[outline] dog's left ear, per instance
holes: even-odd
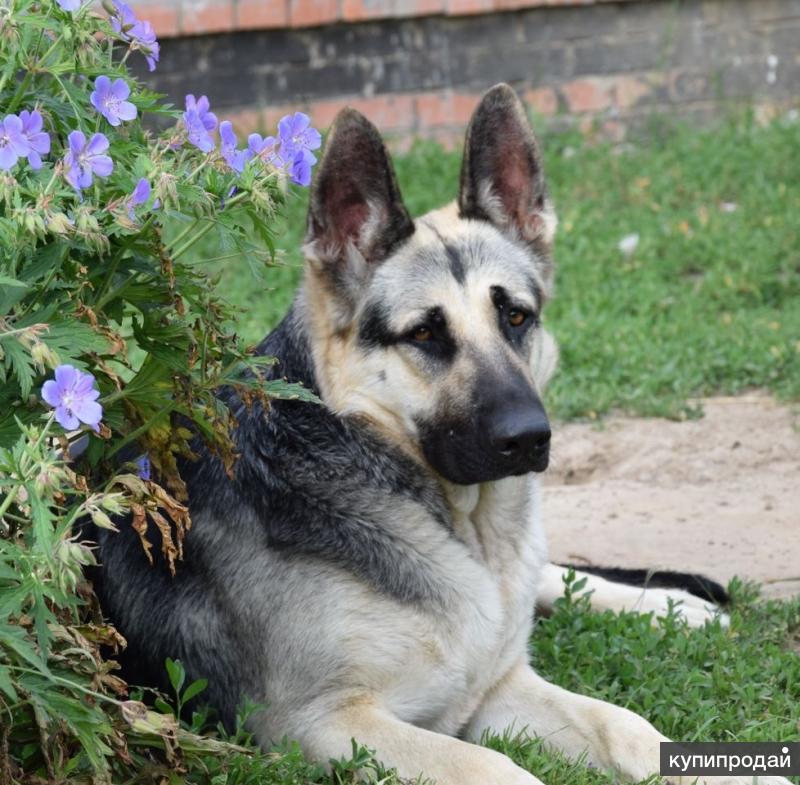
[[[539,150],[520,99],[508,84],[498,84],[487,92],[474,112],[467,131],[460,183],[459,208],[461,217],[488,221],[538,249],[548,251],[556,228],[555,212],[548,198]]]

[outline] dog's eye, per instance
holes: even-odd
[[[511,309],[508,313],[508,322],[514,327],[519,327],[523,325],[528,318],[528,314],[526,312],[516,309]]]
[[[420,342],[425,342],[429,341],[432,337],[432,332],[430,328],[426,325],[421,325],[413,329],[412,334],[413,340]]]

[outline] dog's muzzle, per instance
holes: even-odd
[[[498,411],[487,421],[487,440],[489,449],[494,453],[490,461],[499,467],[505,467],[506,474],[512,475],[543,471],[548,467],[551,432],[549,421],[540,405],[507,407]]]

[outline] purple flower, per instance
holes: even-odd
[[[70,12],[74,12],[79,9],[81,4],[81,0],[56,0],[58,5],[65,11]]]
[[[250,157],[250,150],[237,150],[237,139],[230,121],[223,121],[219,126],[221,142],[220,148],[222,156],[231,168],[237,173],[241,173]]]
[[[196,109],[190,109],[183,113],[183,118],[187,133],[188,139],[192,144],[204,152],[209,153],[215,149],[215,145],[214,141],[206,129],[200,116]]]
[[[313,153],[306,149],[299,149],[296,153],[291,165],[290,174],[294,183],[306,187],[310,185],[312,168],[317,160]]]
[[[90,97],[92,105],[105,117],[112,126],[119,126],[121,122],[135,119],[137,115],[137,109],[134,104],[126,100],[130,94],[130,88],[124,80],[120,78],[113,82],[106,76],[99,76],[95,81],[95,88]]]
[[[275,137],[271,136],[263,138],[257,133],[251,133],[248,138],[248,150],[251,157],[257,157],[266,163],[276,166],[283,166],[283,161],[278,153],[277,149],[279,142]]]
[[[134,40],[135,47],[141,50],[145,56],[148,66],[150,72],[154,71],[160,56],[160,46],[157,40],[155,32],[151,24],[147,21],[140,21],[135,27],[132,33]]]
[[[55,418],[65,430],[73,430],[79,427],[81,421],[97,431],[103,413],[101,405],[95,401],[101,395],[94,387],[95,378],[90,374],[81,372],[70,365],[60,365],[55,370],[55,380],[47,380],[42,387],[42,398],[51,406],[55,408]]]
[[[196,100],[194,94],[187,94],[185,98],[185,106],[187,111],[195,110],[202,124],[207,132],[213,132],[217,126],[217,117],[213,112],[209,111],[210,107],[208,98],[204,95]]]
[[[18,158],[26,156],[29,152],[29,146],[23,132],[23,122],[17,115],[7,115],[4,120],[0,122],[0,169],[8,171],[16,165]]]
[[[147,481],[151,480],[151,464],[148,455],[143,455],[136,458],[137,473],[140,479]]]
[[[321,144],[321,135],[317,130],[310,126],[310,118],[303,113],[298,112],[293,115],[286,115],[280,120],[278,128],[281,147],[281,155],[286,160],[294,161],[299,151],[308,151],[318,149]]]
[[[132,48],[143,51],[150,71],[154,71],[159,58],[160,48],[153,27],[149,22],[137,19],[136,15],[129,5],[119,0],[113,0],[115,12],[111,14],[110,19],[112,26],[122,39],[130,43]]]
[[[101,133],[95,133],[87,143],[84,133],[76,129],[70,133],[68,137],[69,149],[63,161],[69,169],[66,175],[66,180],[78,190],[88,187],[92,184],[94,174],[103,177],[109,176],[113,169],[113,161],[105,152],[109,146],[108,139]]]
[[[22,133],[28,146],[27,160],[32,169],[37,170],[42,166],[41,156],[49,153],[51,144],[50,135],[46,132],[42,131],[43,123],[42,115],[37,111],[30,112],[24,109],[19,115],[22,125]]]
[[[134,218],[134,208],[139,205],[146,203],[150,199],[151,187],[149,181],[145,178],[141,178],[137,183],[133,191],[126,202],[128,207],[128,215],[132,221]]]
[[[210,152],[215,149],[215,144],[210,134],[217,126],[217,119],[215,114],[209,111],[209,102],[207,96],[202,96],[197,101],[193,94],[187,94],[186,99],[186,111],[182,114],[189,141],[204,152]]]
[[[113,28],[124,40],[130,41],[130,32],[139,21],[131,7],[120,0],[113,0],[114,12],[110,14],[110,21]]]

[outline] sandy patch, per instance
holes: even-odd
[[[588,424],[561,424],[554,427],[551,467],[545,478],[544,510],[552,560],[628,567],[660,567],[702,572],[724,583],[735,575],[763,582],[765,596],[788,596],[800,592],[800,419],[797,408],[780,405],[764,393],[732,398],[714,398],[703,401],[705,415],[701,420],[678,423],[659,419],[610,418],[599,426]]]

